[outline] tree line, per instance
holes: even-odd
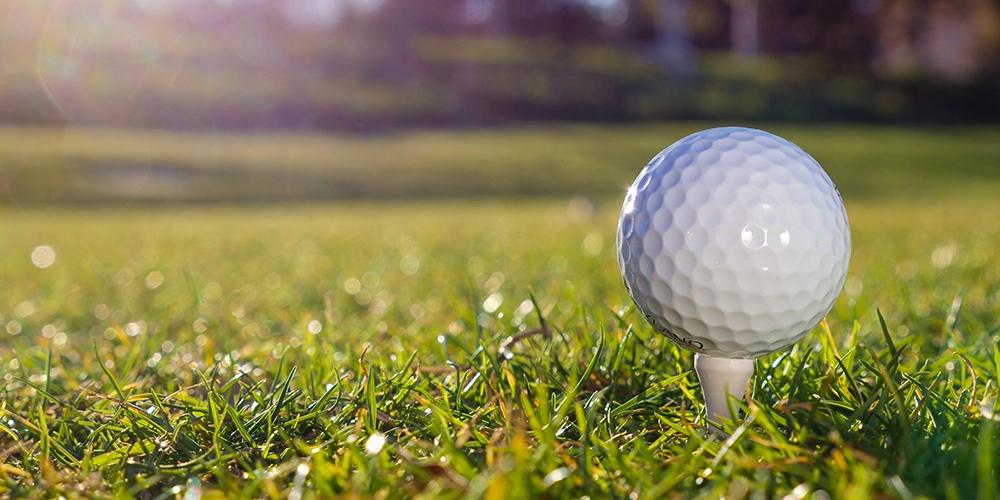
[[[528,120],[740,119],[771,120],[944,121],[994,121],[1000,114],[1000,8],[994,0],[832,0],[820,2],[740,0],[307,0],[224,2],[146,0],[125,2],[39,0],[12,4],[0,20],[0,122],[63,123],[158,127],[295,128],[364,130],[433,125],[486,125]]]

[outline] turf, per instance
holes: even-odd
[[[479,196],[618,195],[634,179],[637,170],[664,147],[688,134],[719,123],[652,123],[624,125],[556,124],[504,129],[410,131],[362,136],[331,136],[314,133],[268,133],[242,134],[209,130],[184,133],[175,132],[73,128],[60,129],[0,128],[0,202],[22,206],[49,202],[119,204],[177,202],[341,200],[363,198],[467,198]],[[1000,191],[1000,127],[952,127],[948,128],[839,125],[758,125],[800,145],[824,166],[846,197],[858,199],[901,199],[979,196],[993,196]]]
[[[728,440],[706,431],[691,354],[653,333],[629,303],[616,269],[612,244],[618,199],[571,200],[363,203],[261,208],[175,208],[132,210],[8,209],[0,221],[0,336],[0,373],[5,378],[0,403],[0,494],[13,497],[204,498],[625,498],[996,498],[1000,444],[997,390],[1000,317],[1000,208],[987,197],[916,202],[847,199],[855,244],[848,284],[826,321],[793,349],[759,359],[743,421],[732,423]]]

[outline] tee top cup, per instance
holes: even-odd
[[[794,143],[764,131],[739,127],[723,127],[693,133],[663,150],[646,165],[628,190],[622,207],[616,239],[619,267],[630,296],[652,327],[680,346],[696,352],[695,367],[705,395],[708,419],[731,418],[726,394],[742,399],[753,372],[755,358],[786,348],[815,327],[830,310],[845,282],[851,250],[850,228],[840,193],[821,166]]]

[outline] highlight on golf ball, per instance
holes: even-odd
[[[850,256],[851,238],[847,215],[839,192],[822,167],[799,147],[776,135],[750,128],[728,127],[700,131],[676,142],[654,157],[631,185],[624,200],[617,232],[618,263],[630,296],[650,324],[676,344],[708,357],[749,360],[783,349],[803,337],[829,312],[844,284]],[[740,377],[726,383],[728,392],[740,396],[747,383]],[[748,380],[753,371],[751,362],[732,364]],[[712,397],[706,373],[698,368],[707,400]]]

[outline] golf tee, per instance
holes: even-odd
[[[706,406],[708,419],[717,424],[723,419],[730,419],[735,420],[739,417],[737,409],[735,415],[731,414],[727,396],[731,395],[738,401],[742,400],[754,371],[754,359],[724,358],[695,354],[695,369],[702,387]]]

